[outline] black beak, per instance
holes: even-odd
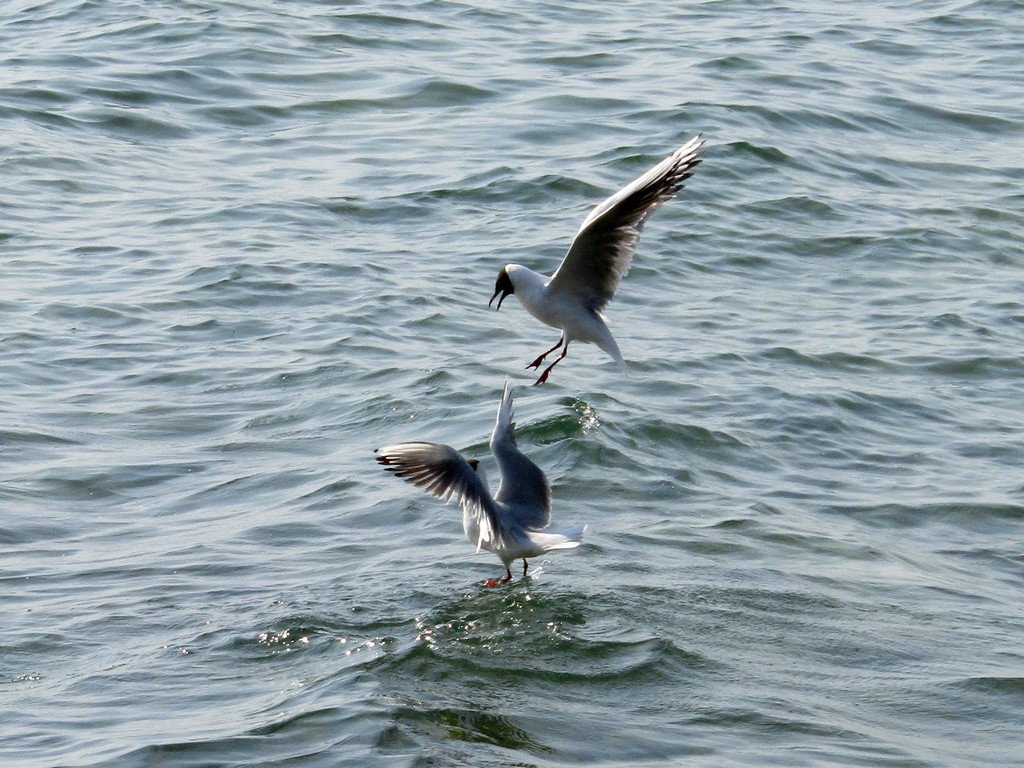
[[[514,293],[514,286],[505,268],[502,268],[496,281],[495,287],[495,291],[488,304],[489,308],[496,298],[499,298],[496,311],[500,309],[502,303],[507,296]]]
[[[504,300],[511,292],[506,292],[498,289],[491,298],[488,305],[490,307],[493,302],[495,298],[499,298],[496,310],[500,310],[501,305]]]

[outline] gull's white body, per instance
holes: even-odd
[[[565,344],[575,341],[595,344],[622,366],[626,364],[603,316],[597,310],[588,310],[577,297],[551,285],[551,278],[533,271],[522,265],[510,264],[504,267],[515,287],[515,295],[529,314],[547,325],[560,330]]]
[[[646,218],[663,203],[674,196],[701,161],[700,154],[703,143],[698,135],[654,167],[593,209],[583,222],[558,270],[549,277],[517,264],[507,264],[500,272],[491,301],[500,296],[498,307],[507,295],[514,294],[530,315],[548,325],[562,331],[560,342],[527,367],[538,368],[545,357],[564,344],[563,353],[541,374],[536,383],[543,383],[551,370],[566,355],[570,343],[577,341],[595,344],[624,368],[623,358],[601,312],[614,295],[622,278],[628,273],[637,241]]]
[[[511,562],[524,559],[524,576],[527,569],[526,559],[556,550],[579,547],[585,525],[558,532],[543,532],[550,522],[550,488],[544,473],[518,449],[515,440],[510,386],[506,383],[490,444],[502,476],[497,491],[491,495],[484,474],[476,464],[448,445],[420,442],[395,444],[378,449],[378,461],[396,474],[425,489],[446,501],[457,499],[463,511],[463,528],[468,539],[479,550],[484,549],[497,555],[506,568],[507,576],[502,581],[511,579]]]

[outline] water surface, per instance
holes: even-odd
[[[1021,766],[1024,616],[1023,356],[1024,8],[1019,2],[835,4],[811,2],[620,5],[536,0],[509,7],[453,2],[345,3],[12,1],[0,21],[0,264],[0,697],[4,764],[22,766],[563,766]],[[498,316],[485,308],[499,266],[510,261],[553,271],[587,210],[699,131],[708,139],[705,162],[686,189],[647,224],[633,269],[607,312],[633,378],[592,347],[577,344],[542,389],[522,367],[557,339],[510,299]],[[519,444],[552,478],[556,524],[590,523],[586,546],[536,562],[531,578],[489,591],[479,585],[502,566],[464,541],[456,512],[378,470],[372,448],[408,438],[445,442],[488,461],[487,440],[504,377],[516,383]]]

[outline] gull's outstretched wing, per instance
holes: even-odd
[[[551,503],[550,486],[542,470],[528,458],[520,452],[516,444],[514,432],[515,425],[512,419],[512,397],[510,384],[506,381],[490,445],[499,467],[501,477],[495,499],[508,507],[509,512],[524,528],[535,530],[546,527],[550,522]]]
[[[478,552],[483,543],[497,542],[504,537],[504,530],[494,504],[494,500],[482,479],[464,456],[448,445],[425,442],[410,442],[386,446],[377,450],[376,460],[396,475],[420,487],[447,502],[456,500],[464,512],[476,516],[480,524],[480,537],[477,543]]]
[[[611,300],[621,280],[628,272],[637,240],[647,216],[679,191],[701,161],[700,152],[704,142],[698,135],[649,171],[597,206],[585,219],[560,267],[551,278],[549,290],[571,295],[581,300],[592,310],[599,311]]]

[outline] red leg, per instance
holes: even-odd
[[[527,369],[537,369],[548,355],[560,347],[564,343],[564,338],[561,336],[557,344],[548,350],[527,366]]]
[[[512,574],[510,568],[506,567],[507,572],[505,576],[500,579],[489,579],[484,582],[482,586],[489,587],[495,587],[512,579]]]
[[[550,366],[545,369],[538,379],[534,384],[534,386],[545,383],[551,370],[566,356],[569,346],[567,342],[561,354]]]
[[[525,578],[527,574],[528,567],[528,563],[526,559],[524,557],[523,562],[523,577]]]

